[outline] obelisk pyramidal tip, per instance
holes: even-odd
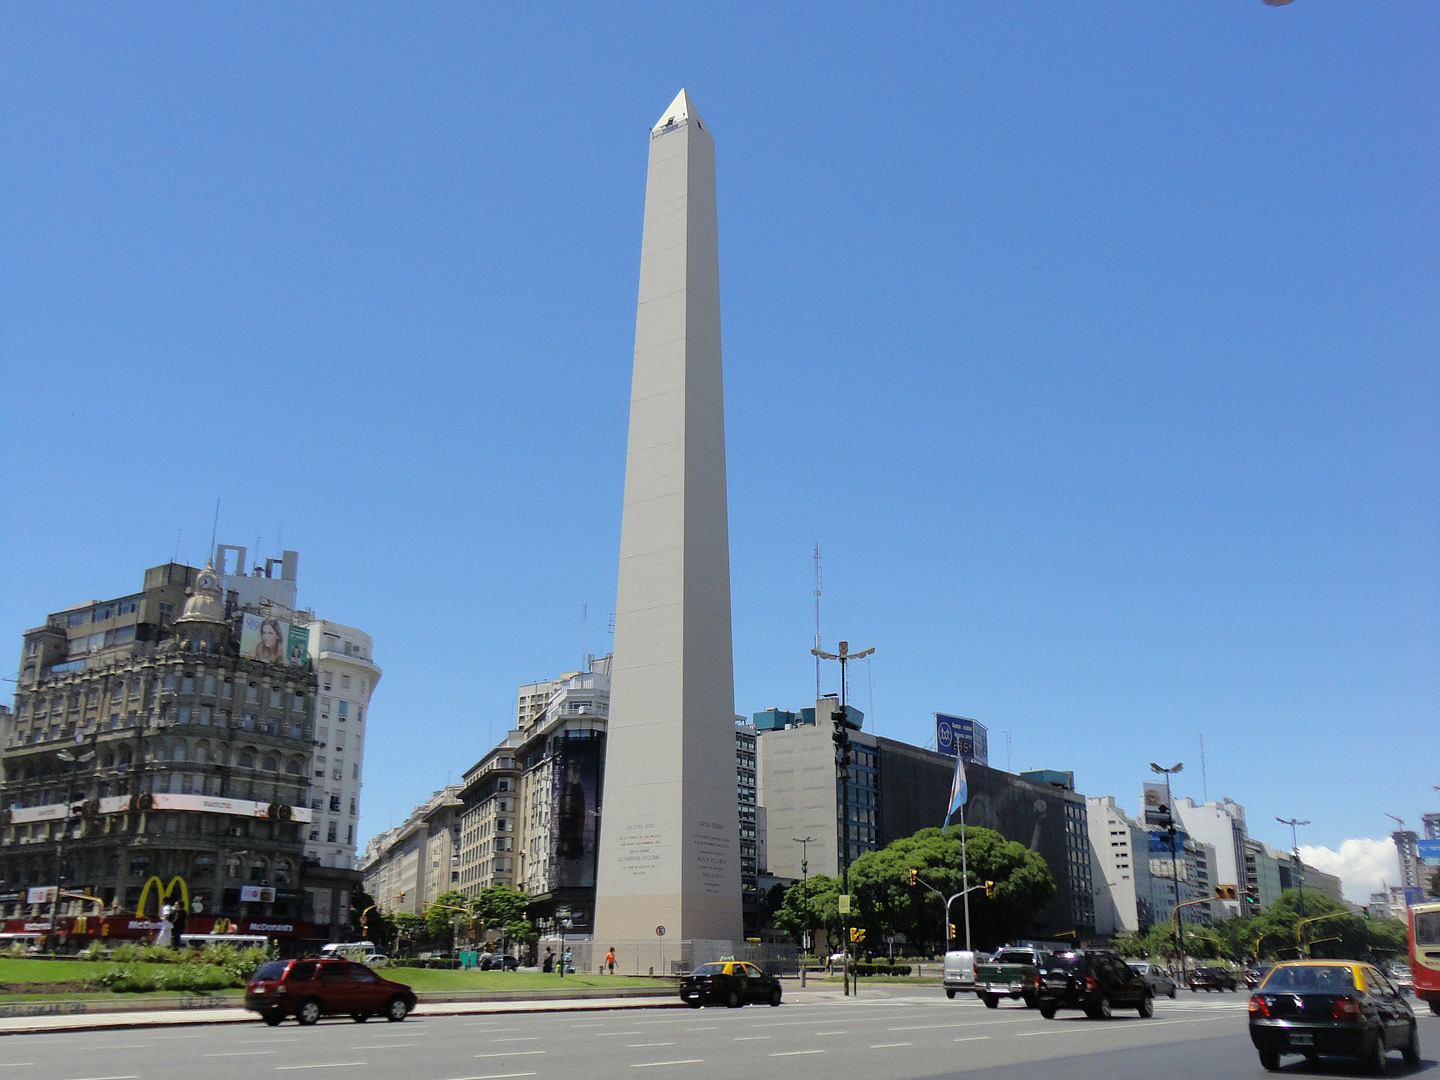
[[[678,941],[711,942],[695,953],[741,939],[740,868],[715,180],[714,141],[683,88],[650,132],[616,606],[614,648],[596,895],[595,940],[635,950],[636,959],[660,966],[678,956]]]

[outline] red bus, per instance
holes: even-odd
[[[1409,958],[1415,996],[1427,1002],[1432,1013],[1440,1014],[1440,900],[1412,905],[1409,909]]]

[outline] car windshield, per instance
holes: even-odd
[[[1276,968],[1262,986],[1265,991],[1302,991],[1342,993],[1355,989],[1354,975],[1349,967],[1335,966]]]
[[[272,981],[280,978],[285,969],[286,964],[282,961],[271,961],[262,964],[255,972],[251,979],[259,981]]]
[[[1082,954],[1074,953],[1055,954],[1051,959],[1048,967],[1053,970],[1074,971],[1083,969],[1084,961]]]

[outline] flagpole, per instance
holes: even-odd
[[[964,911],[965,935],[965,947],[966,951],[971,951],[971,936],[969,902],[968,868],[966,850],[966,832],[964,820],[964,807],[962,802],[960,810],[961,843],[962,859],[962,883],[963,893],[962,900]]]

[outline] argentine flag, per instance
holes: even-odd
[[[966,802],[968,795],[968,786],[962,757],[957,751],[955,772],[952,782],[952,787],[949,805],[944,824],[948,824],[951,818]]]

